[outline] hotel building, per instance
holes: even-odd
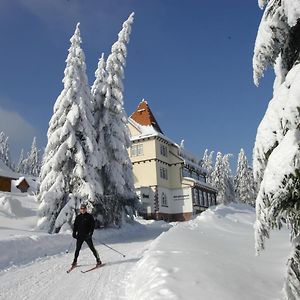
[[[128,125],[131,135],[132,146],[128,149],[133,167],[134,179],[134,183],[141,203],[140,214],[149,219],[153,219],[169,221],[183,221],[191,219],[193,215],[198,214],[210,206],[216,205],[216,189],[206,182],[206,170],[201,167],[200,161],[166,136],[164,135],[151,110],[147,102],[144,99],[138,106],[136,111],[128,118]]]

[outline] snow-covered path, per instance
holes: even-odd
[[[125,258],[102,245],[96,243],[96,247],[99,252],[101,259],[107,264],[103,268],[84,274],[79,271],[88,269],[96,263],[90,250],[85,245],[80,254],[78,261],[80,266],[67,275],[66,271],[72,261],[74,252],[67,254],[62,254],[41,259],[25,266],[11,268],[7,271],[0,273],[0,299],[46,299],[48,300],[53,299],[57,300],[62,299],[129,299],[126,295],[126,279],[129,274],[132,267],[139,261],[142,256],[144,251],[148,249],[153,240],[170,227],[153,224],[146,226],[138,226],[138,230],[130,232],[125,232],[124,236],[117,234],[102,241],[125,254]]]
[[[33,230],[36,223],[34,197],[23,199],[14,195],[3,195],[2,200],[0,195],[0,300],[39,299],[45,300],[52,299],[59,300],[72,299],[131,300],[196,300],[200,299],[225,300],[255,299],[268,300],[280,299],[286,271],[286,262],[290,252],[289,231],[283,228],[280,232],[272,232],[272,239],[266,242],[267,247],[260,257],[255,257],[254,246],[253,224],[255,220],[255,211],[252,207],[241,204],[220,205],[209,209],[190,221],[176,224],[168,224],[162,221],[148,221],[137,218],[135,222],[126,224],[120,229],[96,230],[94,236],[95,240],[101,241],[126,254],[125,258],[99,243],[95,243],[102,260],[107,265],[102,268],[83,274],[79,271],[88,269],[95,265],[95,259],[85,244],[80,254],[78,262],[81,266],[74,270],[69,274],[65,273],[74,258],[74,243],[70,254],[64,254],[72,239],[70,233],[50,234]]]

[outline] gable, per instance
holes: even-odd
[[[136,110],[136,111],[129,117],[140,125],[145,126],[152,126],[157,132],[162,133],[163,133],[151,110],[147,102],[143,98],[142,102],[140,102]]]

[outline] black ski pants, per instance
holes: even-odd
[[[74,258],[74,262],[77,262],[77,259],[79,255],[80,250],[82,246],[83,242],[86,242],[90,249],[93,253],[97,261],[100,261],[99,255],[93,244],[92,238],[90,237],[79,237],[77,238],[75,254]]]

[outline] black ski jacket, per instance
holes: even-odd
[[[73,237],[75,238],[84,239],[90,237],[92,237],[93,232],[95,227],[95,223],[94,219],[92,215],[86,212],[87,213],[77,215],[74,224],[73,233]]]

